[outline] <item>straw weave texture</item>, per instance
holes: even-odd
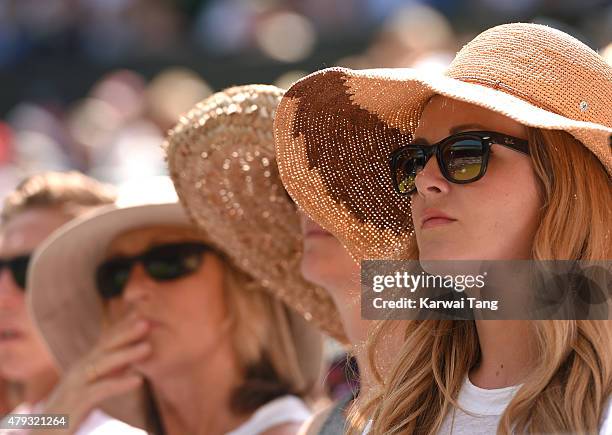
[[[435,76],[409,69],[378,69],[357,71],[341,68],[331,68],[314,73],[295,83],[286,93],[279,106],[274,126],[280,175],[287,190],[299,206],[317,222],[340,239],[355,259],[374,258],[401,259],[413,240],[409,198],[396,194],[393,188],[388,160],[392,151],[411,141],[423,109],[431,97],[437,94],[474,104],[507,116],[526,126],[567,131],[596,155],[608,172],[612,175],[612,153],[609,143],[612,127],[612,68],[595,52],[574,38],[560,31],[541,25],[516,23],[494,27],[479,35],[458,53],[445,75]]]
[[[303,242],[297,213],[280,180],[276,163],[272,129],[274,113],[284,91],[272,86],[251,85],[236,87],[220,92],[201,102],[181,119],[177,126],[171,131],[165,144],[170,172],[180,199],[193,221],[205,231],[213,243],[240,269],[255,278],[254,289],[271,291],[302,315],[339,340],[346,341],[333,301],[326,291],[307,282],[302,277],[300,269]]]

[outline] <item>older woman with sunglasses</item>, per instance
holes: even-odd
[[[101,206],[107,206],[115,200],[115,193],[113,188],[77,172],[43,172],[24,179],[6,198],[3,206],[0,233],[0,375],[8,381],[12,399],[17,395],[20,402],[3,420],[0,434],[25,433],[20,429],[22,422],[13,414],[27,415],[41,413],[54,388],[58,385],[61,374],[39,334],[26,304],[27,270],[33,254],[53,232],[68,222]],[[80,424],[73,423],[72,432],[83,435],[89,433],[106,434],[124,433],[137,434],[142,432],[108,416],[93,407],[90,413],[84,415]],[[41,288],[42,292],[53,291],[48,288]]]
[[[163,177],[123,187],[117,205],[75,222],[51,240],[34,259],[30,276],[31,306],[39,328],[58,362],[67,371],[64,380],[48,403],[44,412],[69,415],[71,425],[77,424],[92,407],[99,406],[112,416],[156,434],[292,434],[310,414],[306,403],[320,372],[321,344],[319,335],[302,318],[246,272],[233,264],[218,247],[212,245],[208,236],[195,228],[178,202],[170,180]],[[43,285],[55,292],[40,292]]]
[[[612,151],[609,144],[612,131],[612,68],[595,52],[567,34],[545,26],[530,24],[508,24],[488,29],[460,50],[444,76],[425,75],[413,70],[325,70],[306,77],[289,89],[280,105],[275,122],[279,166],[285,170],[284,185],[313,218],[344,242],[355,258],[411,260],[425,268],[466,265],[461,260],[508,265],[523,261],[533,267],[543,267],[539,260],[598,263],[610,274],[612,197]],[[385,332],[395,324],[392,319],[379,323],[369,347],[370,359],[380,382],[377,394],[354,418],[355,427],[377,434],[462,434],[559,433],[609,435],[612,431],[612,332],[609,285],[603,280],[603,293],[589,302],[601,316],[560,314],[539,317],[531,305],[521,305],[523,310],[537,315],[500,319],[473,308],[473,319],[427,315],[407,322],[393,367],[380,372],[376,350],[385,342]],[[501,283],[500,304],[532,289],[512,278]],[[579,302],[583,288],[566,279],[566,302]],[[427,288],[417,288],[426,297]]]

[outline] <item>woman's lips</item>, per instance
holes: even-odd
[[[148,320],[148,324],[150,329],[157,328],[164,326],[161,322],[153,320]]]
[[[328,232],[324,230],[320,229],[314,229],[306,232],[305,236],[306,238],[317,237],[328,237],[332,235]]]
[[[317,237],[328,237],[332,235],[320,226],[313,222],[308,222],[304,227],[304,238]]]
[[[145,322],[147,326],[145,327],[150,330],[154,328],[157,328],[163,326],[162,322],[150,317],[142,317],[141,320]]]
[[[433,217],[435,218],[430,218],[424,221],[421,227],[422,229],[426,229],[444,225],[451,223],[456,221],[457,220],[447,218],[439,217]]]
[[[425,229],[432,228],[449,224],[457,220],[447,215],[441,211],[436,209],[426,209],[423,214],[421,218],[421,229]]]
[[[0,343],[5,342],[10,342],[21,339],[24,335],[19,331],[14,329],[6,328],[8,329],[4,329],[0,330]]]

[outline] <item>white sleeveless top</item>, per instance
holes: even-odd
[[[489,390],[480,388],[472,384],[467,376],[458,396],[458,402],[462,409],[456,409],[454,413],[454,424],[452,410],[447,414],[438,435],[450,435],[452,425],[452,435],[491,435],[496,433],[500,417],[521,385]],[[610,399],[605,406],[600,427],[599,435],[612,435],[612,399]],[[371,424],[371,420],[364,430],[363,435],[369,434]]]
[[[262,406],[252,415],[250,419],[237,428],[225,435],[257,435],[271,429],[276,426],[291,423],[296,423],[303,424],[311,415],[311,413],[302,400],[295,396],[287,395],[278,398]]]

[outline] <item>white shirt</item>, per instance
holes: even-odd
[[[520,386],[514,386],[497,389],[482,389],[472,384],[467,376],[461,389],[457,400],[459,405],[463,409],[458,409],[454,410],[454,425],[453,422],[453,410],[446,415],[441,428],[438,433],[441,434],[450,434],[452,425],[452,435],[462,435],[466,434],[475,435],[487,435],[496,433],[499,422],[501,416]]]
[[[93,410],[79,426],[74,435],[148,435],[145,431],[134,427],[111,417],[99,410]],[[39,404],[32,407],[26,404],[21,404],[9,414],[36,414],[42,412],[43,405]],[[36,429],[0,429],[0,435],[36,435]]]
[[[489,390],[480,388],[472,384],[467,376],[458,396],[458,402],[462,409],[456,409],[453,424],[453,411],[449,412],[443,422],[439,435],[447,435],[451,433],[451,425],[453,435],[496,435],[499,419],[521,385]],[[612,397],[606,405],[600,426],[599,435],[612,435]],[[363,435],[368,434],[372,424],[371,420],[364,430]]]
[[[302,400],[295,396],[287,395],[276,399],[262,406],[252,415],[250,419],[237,428],[225,435],[257,435],[279,425],[291,423],[296,423],[303,424],[311,415],[311,413]]]

